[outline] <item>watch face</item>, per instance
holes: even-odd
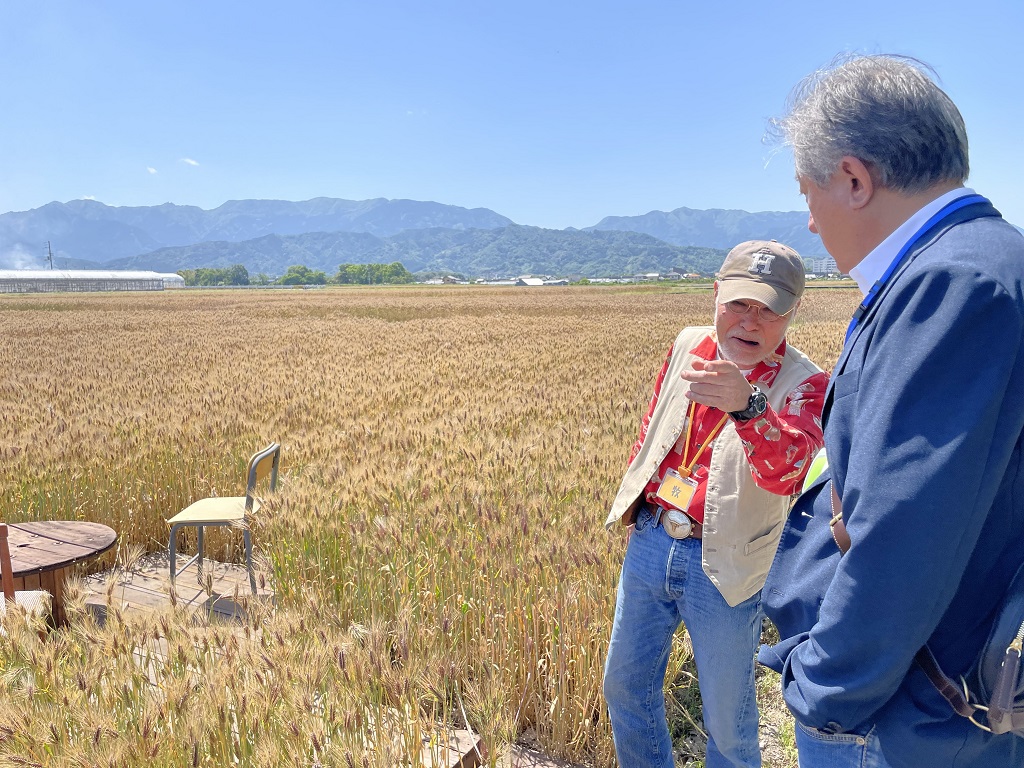
[[[748,407],[746,407],[746,412],[750,413],[752,419],[756,416],[761,416],[764,412],[768,410],[768,398],[764,392],[755,392],[751,397],[751,401]]]
[[[744,421],[754,418],[763,414],[767,409],[767,397],[760,389],[755,386],[753,391],[749,397],[747,407],[741,411],[730,413],[733,417],[739,420]]]

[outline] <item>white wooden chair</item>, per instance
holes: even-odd
[[[0,524],[0,582],[2,582],[2,595],[0,595],[0,617],[5,615],[9,605],[18,605],[29,615],[45,618],[49,615],[51,607],[51,597],[49,593],[43,590],[30,590],[16,591],[15,588],[8,536],[8,524]],[[4,629],[0,627],[0,634]]]
[[[167,521],[171,527],[169,543],[170,577],[172,588],[177,577],[194,562],[198,562],[198,569],[201,575],[204,549],[204,529],[209,526],[242,526],[247,569],[253,595],[257,592],[252,553],[251,526],[252,517],[260,510],[261,501],[256,495],[257,485],[269,475],[269,491],[276,489],[281,449],[279,443],[272,443],[249,459],[247,472],[246,495],[235,497],[210,497],[198,500]],[[197,528],[197,553],[180,568],[176,568],[176,539],[179,529],[190,526]]]

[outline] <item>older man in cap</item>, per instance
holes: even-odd
[[[668,768],[674,763],[662,689],[672,640],[681,621],[687,626],[696,663],[708,738],[706,767],[761,765],[754,685],[754,656],[761,629],[760,591],[775,553],[790,499],[823,441],[820,417],[828,376],[784,339],[804,290],[804,267],[796,251],[773,240],[741,243],[728,254],[716,281],[714,326],[685,328],[676,338],[659,375],[625,474],[605,526],[620,522],[627,526],[627,543],[603,684],[619,763],[628,768]]]

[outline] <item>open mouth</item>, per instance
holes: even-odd
[[[759,346],[759,342],[738,337],[733,337],[733,340],[749,347],[753,348]]]

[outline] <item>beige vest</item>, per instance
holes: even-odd
[[[706,494],[702,547],[703,569],[730,606],[735,606],[757,593],[763,585],[777,548],[791,497],[773,494],[756,486],[734,423],[729,419],[712,445]],[[609,528],[617,521],[628,522],[632,520],[646,485],[685,430],[688,401],[685,396],[690,384],[680,378],[681,371],[692,369],[692,349],[714,331],[711,327],[685,328],[676,339],[670,364],[642,447],[624,476],[605,524]],[[780,370],[772,386],[764,391],[774,410],[781,410],[788,394],[801,383],[821,370],[805,356],[788,344]]]

